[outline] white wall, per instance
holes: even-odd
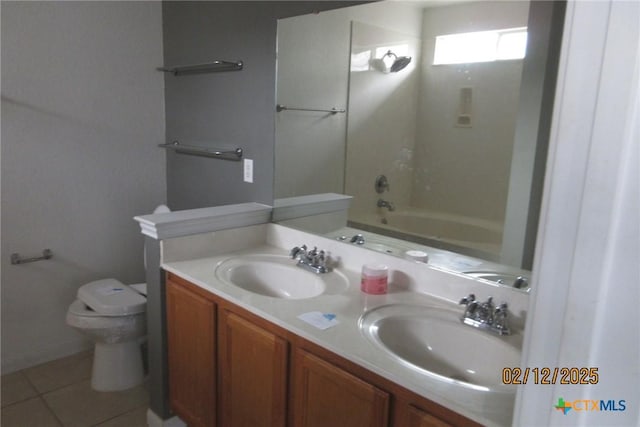
[[[164,152],[155,145],[164,141],[163,75],[154,69],[163,63],[160,2],[2,2],[2,260],[2,371],[7,372],[72,353],[90,344],[65,324],[65,313],[79,286],[88,281],[112,276],[124,282],[143,281],[142,239],[133,220],[134,215],[151,212],[155,205],[164,202],[166,194]],[[37,255],[43,248],[51,248],[55,256],[52,260],[17,266],[9,265],[10,254],[15,251],[25,256]]]
[[[426,8],[423,15],[423,66],[418,127],[418,141],[416,145],[416,167],[412,201],[414,206],[431,210],[473,217],[501,224],[504,218],[520,88],[522,60],[450,65],[433,65],[435,38],[439,35],[522,27],[527,27],[529,1],[517,2],[482,2],[442,7]],[[455,127],[459,108],[460,90],[464,87],[472,87],[472,127]]]

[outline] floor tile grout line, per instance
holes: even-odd
[[[0,410],[14,405],[18,403],[21,403],[33,398],[41,396],[38,390],[29,379],[22,369],[5,375],[19,374],[27,383],[31,387],[35,394],[21,399],[21,400],[16,401],[9,404],[0,405]]]
[[[54,417],[58,423],[60,427],[65,427],[65,426],[62,420],[61,420],[56,412],[50,406],[46,400],[42,395],[40,398],[43,402],[45,406],[51,413]]]
[[[47,402],[42,395],[36,395],[13,403],[8,405],[2,406],[1,411],[0,412],[4,411],[16,405],[24,403],[30,400],[37,400],[41,401],[41,402],[54,418],[60,427],[65,427],[64,425],[53,409],[49,406]]]
[[[92,426],[90,427],[99,427],[100,425],[117,418],[130,413],[136,411],[141,408],[149,406],[147,402],[146,404],[142,405],[139,406],[114,416],[107,419],[103,420],[96,424],[92,424]]]
[[[17,371],[22,373],[22,374],[26,379],[36,393],[35,397],[44,397],[44,395],[55,392],[67,387],[86,381],[91,379],[90,375],[86,377],[80,378],[75,381],[70,382],[62,385],[57,386],[49,390],[44,391],[40,391],[35,384],[23,370],[21,371]]]
[[[85,378],[81,378],[77,380],[43,392],[40,391],[32,379],[27,375],[26,370],[32,368],[28,368],[16,371],[26,382],[32,389],[35,393],[35,395],[30,396],[6,405],[0,406],[0,410],[5,410],[15,405],[20,404],[33,399],[39,399],[41,402],[54,418],[60,427],[64,427],[65,425],[53,408],[50,406],[45,398],[45,395],[61,390],[64,388],[80,383],[84,381],[90,380],[90,376]],[[102,422],[108,421],[106,419]]]
[[[86,377],[80,378],[75,381],[62,385],[56,387],[50,390],[45,391],[41,392],[33,381],[29,377],[26,372],[28,370],[33,369],[46,364],[67,358],[76,356],[82,353],[82,352],[75,355],[68,356],[60,359],[56,359],[30,368],[26,368],[17,372],[22,373],[22,376],[25,377],[28,382],[40,397],[41,396],[61,389],[87,380],[91,378],[91,373]],[[84,356],[80,358],[81,360]]]
[[[26,401],[42,397],[39,395],[35,395],[28,397],[11,403],[0,407],[1,410],[4,410],[13,406],[26,402]]]
[[[54,408],[47,399],[51,394],[58,392],[66,388],[72,387],[90,380],[92,375],[80,378],[74,378],[74,380],[62,385],[57,385],[52,389],[41,392],[36,385],[37,381],[31,378],[26,372],[36,367],[22,369],[16,372],[24,383],[29,386],[31,390],[34,394],[30,396],[11,403],[1,407],[3,410],[10,407],[23,403],[30,400],[36,399],[40,402],[53,418],[59,427],[67,427]],[[148,408],[148,401],[143,404],[126,410],[118,408],[120,412],[96,423],[92,426],[98,426],[102,424],[134,412],[141,409]],[[38,374],[32,372],[32,376],[37,379]],[[144,390],[148,393],[148,388]],[[91,354],[89,357],[93,358]]]
[[[44,396],[47,392],[40,392],[40,391],[26,373],[26,369],[18,371],[20,374],[27,382],[32,388],[35,391],[36,395],[30,398],[22,400],[21,402],[24,402],[30,399],[36,398],[39,399],[44,406],[54,418],[60,427],[64,427],[64,423],[62,421],[56,413],[50,406]],[[63,387],[57,388],[59,389]]]
[[[39,395],[43,396],[54,392],[59,391],[65,388],[81,383],[81,382],[90,381],[91,377],[86,377],[88,378],[83,378],[76,381],[65,384],[44,392],[39,393]]]

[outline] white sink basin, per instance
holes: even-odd
[[[308,271],[296,266],[296,261],[285,256],[273,255],[247,255],[230,258],[218,264],[215,273],[217,278],[225,282],[241,288],[247,291],[269,297],[289,299],[301,299],[310,298],[327,293],[334,294],[346,290],[348,286],[348,279],[341,272],[334,270],[328,273],[318,274]]]
[[[495,336],[485,331],[475,329],[460,322],[460,312],[438,308],[412,305],[397,304],[378,307],[364,314],[360,320],[360,328],[368,339],[400,362],[437,379],[465,387],[488,391],[506,388],[502,383],[502,368],[519,366],[521,353],[521,335],[515,335],[504,337]]]

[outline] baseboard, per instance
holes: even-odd
[[[45,348],[41,348],[36,351],[32,351],[28,354],[12,355],[3,354],[1,365],[1,370],[2,374],[6,374],[28,368],[57,359],[69,356],[87,350],[92,349],[93,345],[90,341],[83,339],[61,342],[57,345]],[[6,342],[2,345],[7,346]]]

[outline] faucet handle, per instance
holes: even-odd
[[[318,254],[314,257],[313,261],[314,265],[319,266],[325,266],[326,264],[326,255],[324,250],[322,250],[318,252]]]
[[[365,239],[363,235],[359,233],[357,234],[356,234],[350,239],[350,243],[354,243],[359,245],[363,245],[365,243]]]
[[[481,304],[482,307],[492,311],[494,310],[493,297],[489,296],[485,302]]]
[[[459,301],[459,305],[468,305],[476,301],[475,297],[476,298],[474,294],[469,294],[468,296],[463,298]]]
[[[301,249],[300,247],[296,246],[290,250],[289,256],[293,259],[295,259],[298,254],[300,253]]]
[[[467,305],[463,315],[463,319],[475,316],[475,312],[476,312],[478,307],[478,303],[474,294],[469,294],[468,296],[461,299],[459,303],[461,305]]]
[[[506,302],[504,302],[496,307],[494,313],[496,318],[500,318],[505,319],[508,315],[508,306]]]
[[[303,245],[299,247],[297,246],[291,249],[290,254],[289,254],[293,260],[294,259],[301,255],[302,256],[306,255],[307,251],[307,246],[303,244]]]
[[[493,327],[502,335],[506,335],[510,333],[510,329],[508,325],[507,319],[508,313],[507,309],[508,309],[507,303],[503,303],[496,307],[494,314]]]

